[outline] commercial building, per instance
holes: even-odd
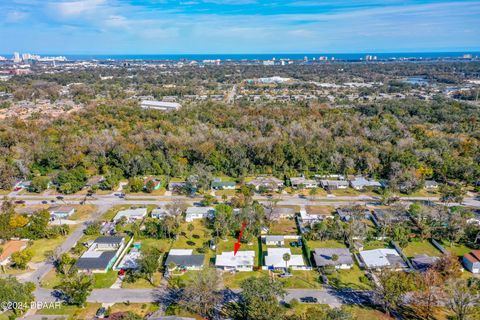
[[[177,110],[181,108],[181,107],[180,103],[149,100],[142,100],[140,106],[144,109],[150,109],[162,111],[168,111]]]

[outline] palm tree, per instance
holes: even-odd
[[[289,253],[285,253],[283,256],[283,260],[285,261],[286,268],[285,266],[285,272],[287,272],[288,268],[288,261],[290,261],[291,257]]]

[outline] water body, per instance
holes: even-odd
[[[425,77],[419,76],[412,76],[407,78],[403,81],[406,83],[408,83],[412,85],[428,85],[429,83],[429,82]]]
[[[366,55],[376,56],[378,60],[414,59],[461,59],[464,54],[472,54],[473,57],[480,57],[480,52],[420,52],[418,53],[352,53],[326,54],[322,53],[308,54],[284,54],[280,53],[264,54],[148,54],[150,55],[134,54],[106,55],[100,54],[80,54],[76,55],[62,54],[51,54],[45,55],[41,54],[41,56],[65,56],[70,60],[110,60],[119,61],[132,60],[155,61],[176,61],[187,60],[191,61],[214,60],[218,59],[223,61],[230,60],[238,61],[245,60],[271,60],[274,58],[277,60],[283,59],[296,60],[304,60],[305,56],[309,61],[323,57],[328,57],[328,61],[335,57],[335,60],[354,61],[358,61],[365,58]],[[12,56],[7,53],[5,56]]]

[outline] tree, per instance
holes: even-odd
[[[138,177],[133,177],[135,178],[130,178],[128,184],[130,192],[134,192],[134,193],[143,191],[144,186],[144,182],[142,178]]]
[[[417,290],[413,293],[413,302],[417,308],[417,312],[422,318],[427,319],[431,318],[435,307],[439,305],[442,300],[443,296],[443,281],[441,277],[435,269],[429,269],[423,273],[419,275],[416,285]]]
[[[25,283],[21,283],[15,278],[10,276],[6,278],[0,278],[0,303],[2,303],[2,307],[7,306],[9,310],[13,311],[16,316],[27,310],[22,308],[17,304],[20,302],[25,303],[28,305],[36,299],[34,295],[35,285],[30,282]]]
[[[451,254],[447,254],[449,255],[444,255],[439,258],[435,263],[432,268],[440,274],[444,281],[461,277],[461,266],[457,256]]]
[[[456,202],[461,204],[466,193],[466,190],[461,186],[463,185],[456,183],[458,184],[454,184],[450,185],[444,184],[440,186],[439,191],[441,195],[440,199],[446,204],[444,205],[450,204],[448,203]]]
[[[282,258],[283,258],[283,261],[285,261],[285,272],[289,271],[288,270],[288,261],[290,261],[291,257],[289,253],[285,253]]]
[[[16,252],[11,255],[11,260],[16,268],[21,269],[26,269],[27,265],[31,260],[33,257],[33,251],[30,249],[26,249],[21,251]]]
[[[469,316],[473,314],[475,306],[476,308],[480,302],[480,297],[479,293],[477,289],[469,285],[466,280],[459,278],[448,280],[446,284],[446,294],[447,298],[446,305],[455,315],[456,319],[460,320],[464,320],[469,318]]]
[[[57,287],[63,294],[65,298],[67,304],[80,306],[84,306],[86,302],[87,298],[90,294],[93,288],[94,283],[94,279],[93,275],[82,273],[77,272],[63,277],[61,282]]]
[[[147,193],[152,193],[155,189],[155,181],[151,179],[152,180],[148,180],[145,186],[145,189]]]
[[[31,183],[31,187],[30,187],[33,192],[35,192],[39,193],[44,191],[47,190],[51,180],[50,177],[46,176],[37,176],[33,178]]]
[[[410,274],[388,270],[382,270],[378,277],[379,283],[374,290],[374,299],[381,305],[383,309],[388,315],[403,303],[405,294],[413,289],[413,286]]]
[[[211,319],[214,317],[215,309],[222,301],[222,294],[219,290],[220,282],[221,282],[219,273],[215,270],[208,267],[194,274],[192,281],[186,286],[181,297],[180,304],[190,311],[197,313],[204,317]]]
[[[153,275],[159,270],[160,266],[160,260],[161,252],[156,249],[149,249],[151,250],[146,250],[142,253],[142,257],[138,261],[138,265],[140,273],[144,275],[145,279],[153,285]]]
[[[281,318],[284,312],[278,302],[278,298],[283,298],[285,295],[285,291],[282,282],[276,281],[266,276],[257,278],[253,277],[245,279],[241,284],[241,307],[243,314],[243,318],[247,319],[264,320],[277,319]]]
[[[58,273],[64,275],[65,275],[69,274],[73,267],[75,263],[75,259],[68,254],[69,253],[64,253],[56,262],[56,268]]]

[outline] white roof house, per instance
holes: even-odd
[[[297,188],[301,186],[301,185],[305,188],[314,188],[318,186],[318,182],[315,180],[306,179],[303,177],[292,177],[290,179],[292,187]]]
[[[138,260],[140,259],[141,255],[140,251],[136,248],[133,248],[129,253],[125,254],[120,262],[115,268],[117,270],[137,269],[138,265]]]
[[[233,250],[228,252],[224,252],[220,255],[216,255],[215,267],[228,271],[253,271],[255,252],[253,251],[238,251],[235,256]]]
[[[196,219],[211,218],[213,217],[215,213],[215,209],[212,207],[188,207],[186,211],[186,219],[185,217],[186,222],[191,222]]]
[[[130,209],[124,210],[119,211],[113,219],[113,221],[118,221],[123,218],[121,217],[126,217],[128,221],[139,220],[144,218],[147,214],[147,208],[138,208],[134,209]]]
[[[153,209],[151,213],[151,217],[153,218],[160,219],[165,217],[169,215],[169,214],[165,208],[161,207],[156,207],[158,208]]]
[[[353,186],[351,187],[357,190],[361,190],[367,187],[374,188],[378,188],[382,187],[382,184],[378,181],[371,179],[366,179],[363,177],[360,176],[350,181],[350,185]]]
[[[267,248],[267,254],[265,257],[265,266],[270,269],[280,269],[285,267],[295,269],[305,269],[306,267],[302,255],[292,254],[290,248]],[[284,261],[283,257],[287,252],[290,256],[290,260],[286,262]]]
[[[367,268],[375,269],[382,268],[391,268],[398,269],[405,268],[406,264],[395,249],[382,248],[380,249],[367,250],[359,252],[361,259]]]
[[[181,108],[181,106],[179,103],[171,102],[160,101],[148,100],[145,100],[141,101],[141,108],[146,109],[151,109],[158,110],[162,111],[177,110]]]

